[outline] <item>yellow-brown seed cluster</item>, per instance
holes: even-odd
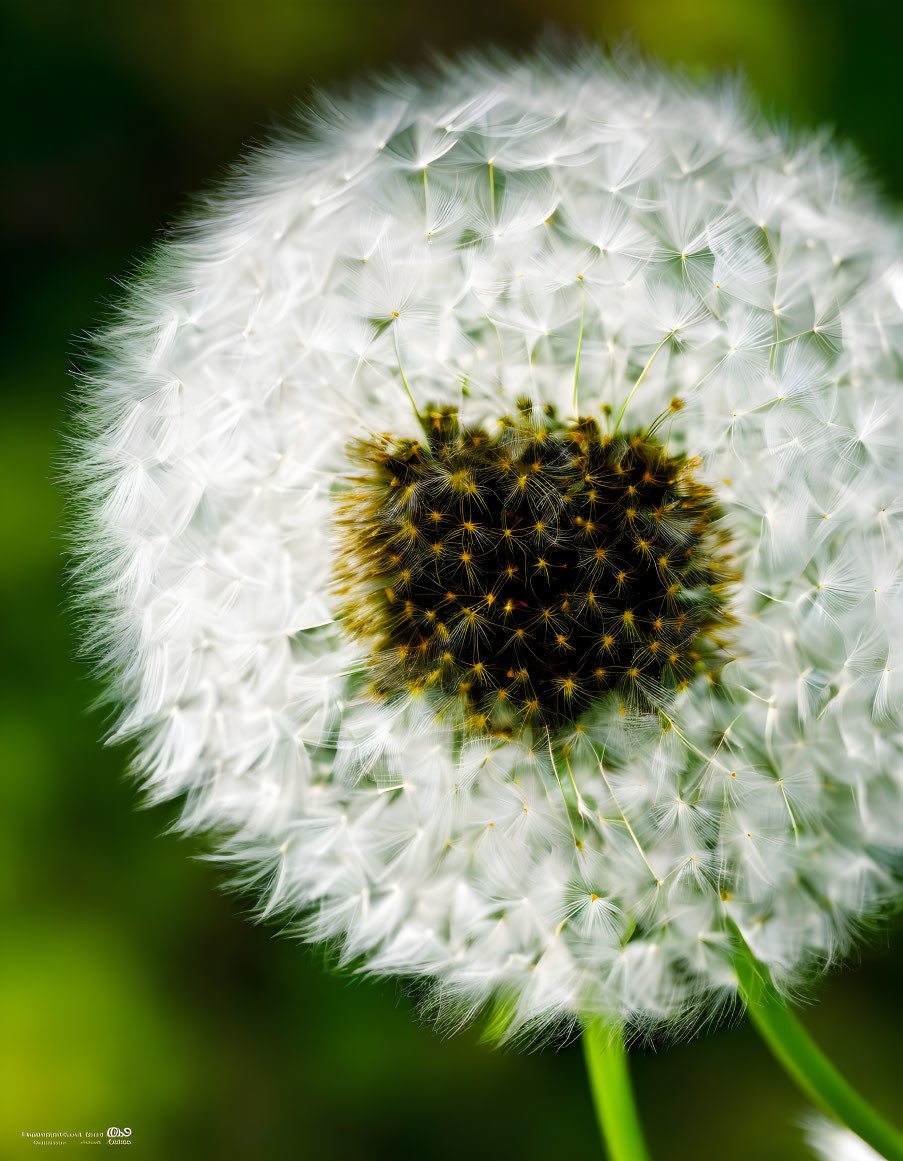
[[[614,694],[623,714],[659,710],[698,672],[714,675],[724,661],[725,589],[733,578],[725,534],[712,527],[719,514],[712,492],[693,478],[694,463],[669,453],[650,436],[607,436],[592,418],[565,425],[524,399],[516,417],[501,419],[497,433],[462,428],[453,409],[432,410],[425,419],[429,436],[419,441],[381,437],[356,443],[350,453],[363,470],[339,502],[337,521],[342,541],[335,585],[347,628],[370,647],[371,690],[377,697],[427,696],[438,714],[456,706],[474,732],[513,734],[527,727],[558,728],[576,721],[595,699]]]

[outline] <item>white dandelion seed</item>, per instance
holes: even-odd
[[[823,1117],[813,1115],[804,1123],[806,1140],[820,1161],[884,1161],[883,1157],[855,1134],[842,1126]]]
[[[325,100],[299,131],[265,149],[156,252],[104,337],[98,370],[85,379],[76,477],[88,637],[124,710],[112,736],[135,742],[135,766],[152,800],[182,798],[185,829],[211,828],[259,891],[262,913],[290,916],[307,939],[334,941],[346,961],[369,971],[429,978],[437,1005],[452,1021],[500,999],[508,1036],[590,1015],[642,1029],[696,1019],[735,994],[734,925],[782,990],[845,953],[865,923],[898,893],[903,827],[900,486],[901,238],[830,145],[773,130],[732,84],[699,89],[656,68],[583,50],[566,58],[472,59],[441,65],[434,80],[357,88],[349,99]],[[635,507],[611,483],[623,466],[653,480],[661,503]],[[591,452],[604,478],[596,496]]]

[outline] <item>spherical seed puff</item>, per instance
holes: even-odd
[[[76,473],[89,643],[104,663],[123,711],[113,738],[136,740],[136,767],[152,799],[183,798],[182,826],[216,831],[220,850],[259,886],[262,912],[292,917],[307,939],[333,941],[349,964],[432,981],[432,997],[455,1018],[500,998],[510,1033],[596,1012],[645,1027],[694,1017],[733,994],[732,922],[785,989],[846,949],[859,928],[896,895],[903,822],[901,743],[901,426],[897,398],[903,341],[900,233],[864,193],[854,167],[821,137],[793,137],[768,125],[733,83],[700,88],[657,68],[584,50],[568,56],[456,60],[424,80],[398,76],[318,101],[292,132],[259,151],[150,261],[105,337],[98,372],[85,380]],[[730,599],[736,632],[718,690],[701,675],[661,714],[637,718],[598,707],[583,731],[505,739],[465,732],[415,697],[378,702],[364,692],[368,651],[343,629],[335,593],[335,507],[348,486],[350,440],[419,437],[416,408],[456,407],[463,422],[491,427],[524,395],[566,417],[611,415],[642,429],[679,399],[661,435],[716,494],[741,576]]]

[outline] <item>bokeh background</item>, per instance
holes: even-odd
[[[11,168],[3,190],[9,235],[2,271],[8,296],[2,352],[0,448],[0,616],[2,620],[0,879],[4,926],[0,956],[0,1158],[24,1153],[21,1131],[132,1127],[132,1151],[168,1161],[249,1158],[498,1160],[600,1155],[577,1045],[525,1055],[490,1050],[474,1030],[445,1041],[417,1020],[413,1004],[398,988],[325,973],[317,954],[246,920],[248,901],[222,892],[220,873],[201,859],[203,844],[166,835],[173,810],[136,811],[137,790],[125,775],[126,753],[102,749],[103,716],[87,709],[99,690],[74,653],[74,621],[65,606],[62,498],[55,480],[78,336],[96,325],[133,263],[196,191],[310,88],[389,62],[421,62],[431,46],[447,50],[488,41],[527,46],[552,17],[558,27],[617,42],[628,32],[643,48],[696,70],[742,67],[774,115],[796,124],[831,123],[862,148],[891,199],[903,196],[899,50],[903,21],[899,6],[871,0],[559,0],[554,8],[535,0],[389,0],[6,0],[2,34],[8,102],[2,130]],[[655,1157],[787,1161],[807,1156],[797,1123],[804,1104],[743,1024],[688,1043],[633,1056],[638,1093]],[[823,1044],[884,1111],[900,1116],[903,940],[899,923],[853,966],[829,980],[803,1016]]]

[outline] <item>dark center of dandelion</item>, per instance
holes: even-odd
[[[364,471],[340,503],[337,520],[343,539],[336,586],[348,629],[371,647],[371,690],[379,698],[427,696],[438,713],[462,709],[469,729],[510,735],[526,728],[559,728],[574,722],[600,698],[615,698],[621,713],[646,713],[662,708],[699,672],[713,676],[725,659],[721,634],[729,621],[724,589],[733,577],[713,492],[693,478],[693,464],[643,434],[611,437],[589,418],[567,426],[523,399],[518,417],[502,419],[497,433],[462,428],[449,408],[427,414],[428,439],[416,441],[382,437],[354,444],[351,454]]]

